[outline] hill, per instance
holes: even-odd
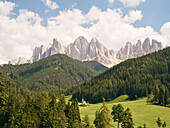
[[[149,103],[146,103],[146,98],[142,98],[144,99],[134,100],[135,101],[118,102],[113,104],[119,104],[118,103],[122,104],[124,108],[125,108],[129,107],[132,113],[132,118],[134,119],[135,127],[136,128],[139,126],[143,126],[144,122],[146,124],[147,128],[156,128],[157,126],[156,121],[158,117],[160,117],[162,121],[166,121],[167,125],[168,128],[170,127],[170,119],[169,117],[170,113],[170,109],[166,107],[154,105]],[[89,106],[84,107],[80,107],[80,111],[81,117],[82,118],[86,115],[90,116],[89,117],[90,122],[92,125],[95,118],[95,114],[96,110],[100,108],[102,105],[102,103],[97,103],[99,104],[89,104]],[[113,105],[112,101],[108,102],[106,102],[108,108],[109,108],[111,114],[112,107]],[[117,126],[117,123],[112,123],[115,126]],[[122,96],[118,98],[121,99],[122,97]],[[111,121],[113,122],[113,120]]]
[[[85,81],[89,80],[93,77],[98,74],[96,71],[86,66],[81,62],[61,54],[57,54],[33,63],[31,64],[15,65],[5,65],[2,67],[0,67],[0,72],[3,72],[3,74],[13,79],[21,85],[30,90],[35,91],[50,91],[51,93],[55,92],[53,93],[61,92],[67,88],[70,88],[78,85]]]
[[[84,61],[83,63],[87,66],[93,69],[98,72],[103,72],[107,70],[108,68],[109,70],[109,68],[96,61]]]
[[[113,99],[121,95],[128,94],[131,100],[132,100],[136,99],[140,97],[144,97],[151,93],[152,91],[155,95],[155,85],[157,85],[160,89],[163,84],[165,88],[170,90],[170,47],[167,48],[160,51],[137,58],[128,60],[117,65],[104,72],[87,82],[85,82],[78,87],[74,89],[73,98],[77,98],[80,102],[83,96],[84,97],[86,101],[90,102],[91,103],[95,103],[102,102],[104,96],[107,102],[108,101]]]

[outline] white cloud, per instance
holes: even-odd
[[[53,10],[57,9],[58,7],[59,9],[59,5],[56,4],[56,2],[52,2],[51,0],[42,0],[43,3],[49,8]]]
[[[136,10],[131,10],[128,15],[127,14],[124,18],[125,22],[130,23],[130,24],[136,22],[137,20],[141,20],[143,16],[142,13],[142,11],[138,10],[134,11]]]
[[[114,0],[108,0],[108,2],[112,4],[113,2],[114,4]]]
[[[145,0],[119,0],[124,6],[129,7],[134,7],[138,6],[141,2],[145,2]]]
[[[165,40],[165,45],[166,45],[170,46],[170,22],[168,22],[164,24],[161,29],[162,36]]]
[[[64,45],[67,45],[75,40],[79,36],[83,36],[90,41],[92,37],[96,38],[108,48],[110,49],[117,50],[121,47],[124,46],[127,41],[134,43],[139,39],[143,40],[147,37],[153,38],[164,43],[164,46],[170,43],[168,40],[170,40],[170,35],[169,37],[170,29],[170,22],[164,24],[161,29],[161,34],[157,33],[153,28],[149,26],[143,27],[134,27],[133,25],[137,20],[141,20],[142,16],[142,12],[139,10],[134,10],[130,11],[127,15],[123,16],[121,9],[108,9],[105,11],[103,11],[98,8],[93,6],[87,14],[83,14],[81,10],[77,9],[62,11],[56,16],[48,19],[48,23],[46,27],[41,25],[42,20],[40,16],[36,13],[26,10],[20,10],[19,15],[15,18],[11,18],[9,15],[12,10],[13,9],[9,9],[10,11],[4,15],[4,13],[0,12],[0,64],[8,61],[19,57],[19,56],[23,57],[30,58],[32,54],[32,50],[37,46],[43,44],[48,45],[46,44],[52,43],[52,38],[58,38],[58,41]],[[83,24],[91,24],[91,27],[87,28],[83,27]]]
[[[0,1],[0,15],[9,15],[12,10],[14,9],[15,5],[15,3],[13,3],[5,1],[3,2],[4,1]]]

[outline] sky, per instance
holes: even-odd
[[[122,47],[129,41],[135,44],[139,39],[143,42],[145,38],[155,39],[158,41],[162,42],[163,46],[165,47],[170,45],[170,10],[169,6],[170,4],[170,0],[0,0],[0,64],[6,63],[10,60],[15,59],[19,57],[24,57],[30,59],[33,51],[36,46],[44,45],[47,47],[50,42],[51,44],[54,38],[58,38],[57,39],[62,45],[66,46],[74,41],[78,36],[83,36],[89,41],[93,38],[97,39],[105,46],[109,49],[117,51]]]

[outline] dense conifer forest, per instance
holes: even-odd
[[[149,54],[142,57],[137,58],[128,60],[117,65],[97,76],[93,78],[89,81],[82,84],[78,87],[74,88],[73,98],[77,98],[80,102],[83,96],[84,97],[86,101],[90,102],[91,103],[95,103],[102,102],[102,98],[105,98],[107,102],[108,101],[113,99],[119,96],[124,94],[128,94],[131,100],[134,100],[141,97],[145,97],[149,94],[153,95],[151,99],[151,101],[157,102],[158,104],[162,105],[166,105],[170,103],[169,95],[170,87],[170,47],[169,47],[160,51]]]
[[[32,64],[15,65],[8,65],[0,66],[0,72],[2,72],[7,78],[11,78],[21,85],[25,88],[29,89],[31,91],[38,92],[36,91],[42,92],[44,91],[57,94],[66,93],[66,89],[71,88],[80,84],[85,81],[90,80],[92,76],[93,77],[100,73],[95,70],[91,68],[90,68],[92,64],[88,63],[88,67],[83,63],[61,54],[58,54],[41,60]],[[99,68],[100,67],[99,65],[101,64],[98,64]]]

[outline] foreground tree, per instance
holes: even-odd
[[[82,121],[82,124],[83,128],[90,128],[90,123],[88,115],[85,115],[85,116]]]
[[[116,105],[113,105],[111,115],[113,116],[113,120],[114,122],[118,122],[118,128],[119,128],[119,124],[123,121],[124,111],[124,109],[122,105],[120,104]]]
[[[113,126],[110,124],[111,118],[110,112],[107,106],[106,105],[105,101],[103,99],[103,104],[101,108],[97,110],[95,114],[95,118],[94,123],[96,128],[109,128]]]
[[[127,108],[124,113],[123,119],[122,122],[122,126],[121,124],[122,128],[134,128],[134,124],[133,120],[132,115],[129,108]]]
[[[162,125],[163,128],[166,128],[166,123],[165,121]]]
[[[156,122],[159,128],[160,126],[161,128],[162,123],[160,118],[159,116]]]

